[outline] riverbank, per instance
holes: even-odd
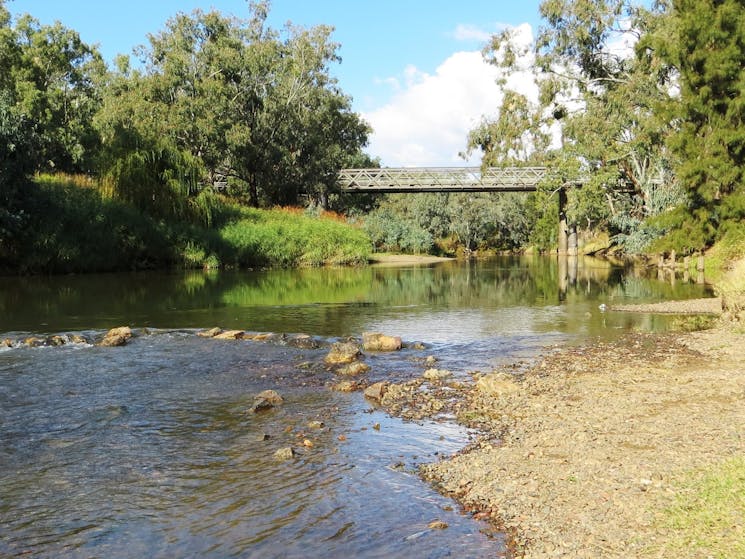
[[[452,409],[463,422],[481,427],[485,435],[480,442],[447,460],[422,467],[422,475],[471,510],[503,527],[511,536],[518,556],[529,558],[704,557],[717,552],[688,543],[686,529],[678,530],[665,514],[687,492],[683,488],[691,473],[718,466],[745,452],[742,434],[745,424],[745,328],[735,323],[722,324],[713,330],[681,334],[630,334],[618,341],[550,352],[531,369],[516,375],[514,368],[476,377],[474,384],[460,388],[460,397]],[[727,538],[744,539],[742,519],[725,519],[722,529],[726,551]]]
[[[425,255],[393,254],[383,253],[376,253],[369,258],[369,264],[380,267],[389,266],[389,267],[415,265],[424,265],[455,260],[454,258]]]

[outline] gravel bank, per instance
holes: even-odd
[[[721,298],[700,298],[696,299],[675,301],[669,301],[650,304],[624,305],[613,305],[610,310],[615,311],[653,313],[672,314],[707,314],[720,315],[723,311]]]
[[[477,510],[508,531],[518,555],[527,558],[567,557],[578,558],[666,557],[662,547],[668,535],[658,522],[661,512],[674,498],[676,481],[689,470],[722,461],[745,450],[745,330],[742,326],[725,325],[705,332],[657,335],[631,334],[616,343],[561,350],[548,355],[529,371],[516,377],[514,370],[486,375],[461,390],[454,410],[462,420],[481,426],[485,434],[482,440],[454,457],[421,468],[422,475],[471,510]]]

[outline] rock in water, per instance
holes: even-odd
[[[365,389],[364,393],[365,397],[369,398],[376,401],[380,402],[387,391],[388,387],[388,382],[377,382]]]
[[[284,401],[282,396],[274,390],[265,390],[255,396],[253,404],[249,409],[250,414],[268,410],[280,404]]]
[[[121,346],[125,345],[132,336],[131,328],[127,326],[119,327],[109,330],[99,345],[109,347]]]
[[[277,450],[274,454],[274,459],[282,461],[290,460],[294,458],[296,454],[295,450],[291,447],[286,447]]]
[[[344,376],[357,376],[366,372],[370,370],[370,367],[364,363],[360,362],[354,362],[346,365],[336,370],[336,374]]]
[[[198,332],[197,335],[201,337],[210,338],[212,338],[222,333],[222,329],[218,327],[215,327],[210,329]]]
[[[255,399],[264,399],[268,401],[273,404],[279,404],[283,403],[284,399],[277,391],[269,389],[271,390],[265,390],[259,393],[255,397]]]
[[[351,342],[338,342],[333,344],[329,353],[324,360],[326,364],[343,364],[350,363],[358,359],[361,353],[359,347],[355,344]]]
[[[220,333],[214,336],[214,339],[229,340],[236,340],[244,338],[245,332],[241,330],[229,330]]]
[[[389,336],[379,333],[363,333],[363,349],[366,351],[382,351],[380,352],[396,351],[400,350],[402,346],[402,342],[400,337]]]
[[[355,381],[345,380],[335,384],[331,388],[332,390],[340,392],[353,392],[358,390],[362,388],[361,384]]]
[[[423,377],[428,380],[441,380],[452,376],[452,372],[447,370],[441,369],[436,369],[432,368],[427,370],[423,373]]]
[[[308,335],[304,334],[299,334],[287,340],[287,345],[301,349],[316,349],[320,347],[320,344],[312,337]]]

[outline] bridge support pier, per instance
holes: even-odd
[[[567,196],[565,188],[559,189],[559,211],[558,238],[558,253],[565,255],[577,255],[578,251],[578,243],[576,226],[568,224],[566,214]]]

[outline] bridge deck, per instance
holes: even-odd
[[[478,167],[440,167],[438,168],[392,168],[370,169],[342,169],[338,176],[338,182],[342,191],[359,193],[366,192],[389,193],[424,192],[524,192],[535,191],[538,184],[548,172],[547,167],[511,167],[482,169]]]

